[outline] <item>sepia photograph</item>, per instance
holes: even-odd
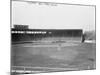
[[[11,3],[11,51],[11,75],[23,75],[43,73],[57,72],[72,71],[92,70],[96,70],[96,6],[94,5],[89,5],[62,3],[50,2],[46,2],[23,0],[12,0]]]

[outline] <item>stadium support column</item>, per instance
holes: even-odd
[[[85,35],[83,33],[82,35],[82,43],[84,43],[85,39]]]

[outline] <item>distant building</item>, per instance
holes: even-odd
[[[14,25],[14,28],[17,29],[28,29],[28,25]]]

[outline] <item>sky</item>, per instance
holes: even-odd
[[[72,5],[68,5],[58,4],[57,6],[45,5],[33,4],[25,2],[23,2],[13,1],[12,4],[12,28],[14,24],[29,25],[29,28],[34,29],[83,29],[84,31],[88,31],[95,30],[95,7],[91,6],[84,6]]]

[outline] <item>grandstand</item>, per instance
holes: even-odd
[[[27,42],[25,41],[29,42],[36,41],[42,41],[40,40],[44,41],[53,42],[58,41],[73,42],[81,42],[82,41],[82,37],[83,33],[82,34],[82,29],[29,29],[27,25],[15,25],[14,28],[13,27],[11,32],[12,34],[12,42]]]

